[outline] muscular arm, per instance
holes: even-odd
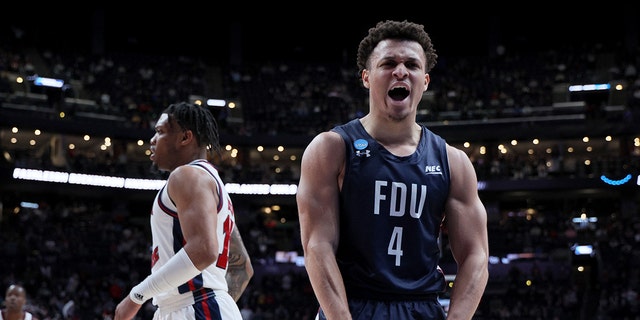
[[[451,175],[451,187],[450,196],[446,205],[446,227],[448,231],[451,250],[458,267],[456,278],[451,297],[451,301],[447,319],[471,319],[480,302],[488,280],[488,254],[489,256],[486,211],[478,195],[477,186],[477,178],[473,166],[465,153],[448,145],[448,152]]]
[[[313,288],[320,305],[328,319],[351,319],[345,290],[342,277],[336,261],[335,255],[339,240],[339,183],[343,169],[345,153],[344,142],[338,134],[330,132],[326,132],[319,135],[309,144],[304,153],[301,164],[301,177],[296,197],[299,214],[299,218],[306,268]]]
[[[169,191],[178,209],[181,225],[187,242],[184,247],[195,266],[201,270],[215,262],[220,245],[217,241],[216,229],[217,223],[217,216],[215,210],[220,200],[215,182],[204,171],[185,166],[176,170],[181,170],[181,175],[175,175],[176,179],[169,186]],[[229,248],[229,260],[226,278],[230,295],[237,301],[245,289],[254,273],[248,253],[243,242],[237,226],[232,230]]]
[[[168,191],[176,206],[182,231],[186,241],[184,248],[195,267],[201,271],[216,261],[220,244],[217,241],[216,231],[217,227],[217,217],[216,210],[219,199],[216,183],[205,171],[189,166],[183,166],[174,170],[168,180]]]
[[[231,235],[231,240],[229,246],[229,262],[226,277],[229,293],[235,301],[238,301],[248,284],[254,272],[248,253],[242,239],[239,231],[237,227],[235,227]]]

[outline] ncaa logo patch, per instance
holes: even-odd
[[[355,154],[359,157],[365,156],[366,157],[370,157],[370,150],[365,150],[368,146],[368,142],[364,139],[357,139],[353,144],[356,150]]]
[[[358,150],[362,150],[368,147],[368,142],[364,139],[357,139],[353,144],[357,151]]]

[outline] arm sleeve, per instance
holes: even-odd
[[[169,259],[167,263],[132,289],[129,296],[135,303],[142,304],[149,299],[179,286],[190,280],[202,272],[195,267],[184,249],[180,249],[176,255]]]

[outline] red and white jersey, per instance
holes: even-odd
[[[219,246],[218,258],[215,263],[203,270],[201,274],[177,288],[153,298],[153,304],[163,307],[194,304],[206,298],[213,291],[221,290],[226,292],[228,288],[225,277],[228,264],[229,245],[231,233],[235,225],[235,219],[232,202],[217,171],[210,162],[201,159],[193,161],[187,165],[206,171],[216,183],[219,197],[219,203],[216,209],[217,215],[217,228],[216,233]],[[180,222],[176,207],[169,195],[165,185],[157,194],[153,204],[150,220],[152,235],[152,273],[161,267],[183,247],[186,242],[182,233]]]

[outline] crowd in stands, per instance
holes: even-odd
[[[245,136],[311,135],[362,114],[367,98],[349,64],[301,64],[285,61],[218,70],[193,57],[142,56],[133,54],[101,55],[25,50],[0,46],[0,103],[25,103],[21,90],[39,90],[28,84],[17,86],[9,80],[15,75],[28,76],[39,75],[62,79],[73,85],[64,92],[64,96],[93,102],[67,104],[61,100],[43,102],[46,107],[120,117],[130,128],[152,128],[158,113],[170,102],[215,94],[240,100],[242,123],[230,122],[228,109],[222,108],[218,116],[224,133]],[[505,214],[489,224],[491,255],[500,257],[509,253],[532,253],[534,258],[492,265],[489,288],[478,310],[477,319],[640,319],[640,221],[637,204],[622,202],[598,207],[598,223],[585,229],[571,222],[582,208],[545,208],[534,215]],[[149,270],[149,238],[146,215],[139,215],[140,208],[120,199],[97,201],[76,198],[54,199],[44,197],[37,208],[13,209],[20,194],[4,194],[0,226],[1,253],[0,285],[22,282],[30,294],[28,308],[42,320],[73,319],[111,319],[116,304]],[[629,112],[627,121],[639,121],[640,103],[639,53],[628,48],[595,46],[516,54],[500,46],[488,57],[444,57],[432,74],[433,82],[425,99],[429,111],[421,114],[422,121],[456,120],[527,116],[527,108],[552,105],[557,85],[577,83],[604,83],[620,80],[627,84],[624,108]],[[303,268],[273,261],[276,250],[300,251],[295,224],[284,233],[257,213],[240,208],[236,215],[247,217],[239,224],[257,272],[239,303],[248,320],[281,319],[313,319],[318,306]],[[480,180],[546,178],[561,175],[582,176],[640,168],[638,155],[602,156],[592,168],[572,164],[571,159],[560,159],[562,169],[547,165],[554,159],[509,158],[473,159]],[[220,164],[229,182],[295,182],[296,174],[277,179],[264,173],[260,163],[241,168],[229,163]],[[114,160],[108,166],[76,158],[75,170],[96,173],[121,173],[144,177],[149,163],[126,163],[122,169]],[[597,250],[584,273],[574,271],[577,265],[569,247],[579,241],[589,241]],[[17,163],[29,167],[49,168],[48,160],[27,153],[14,155]],[[150,319],[154,309],[147,303],[139,318]],[[443,265],[452,260],[444,249]]]
[[[85,52],[53,52],[47,49],[25,50],[9,47],[0,47],[0,93],[16,93],[42,90],[26,82],[22,86],[11,85],[9,78],[16,75],[24,76],[37,75],[64,80],[68,85],[64,97],[84,99],[93,103],[89,106],[71,103],[66,108],[123,117],[131,126],[148,128],[166,104],[180,100],[189,100],[191,96],[214,97],[238,102],[243,123],[224,127],[230,133],[243,135],[314,134],[365,112],[367,96],[351,63],[335,62],[302,63],[294,61],[245,62],[242,66],[212,65],[197,57],[138,54],[93,54]],[[525,116],[531,107],[550,106],[558,100],[570,100],[569,92],[556,92],[558,86],[573,84],[623,83],[624,107],[636,114],[640,106],[640,86],[638,50],[621,43],[609,44],[592,44],[543,51],[515,52],[499,45],[492,49],[494,53],[482,56],[440,57],[439,63],[431,73],[433,79],[425,99],[425,112],[421,114],[422,121],[439,121],[447,119],[486,119],[510,116]],[[596,100],[584,109],[596,116],[609,101]],[[220,120],[224,123],[230,111],[220,107]]]
[[[271,136],[286,135],[309,136],[364,113],[367,97],[352,68],[336,62],[311,64],[292,61],[281,61],[230,67],[212,66],[195,57],[130,54],[109,54],[95,55],[79,52],[53,52],[47,49],[18,51],[15,47],[0,48],[0,98],[3,103],[39,103],[45,107],[66,109],[69,113],[89,113],[113,117],[118,126],[150,129],[161,110],[171,102],[215,95],[238,102],[239,110],[233,111],[226,107],[216,109],[223,134],[242,136]],[[623,83],[627,87],[621,92],[623,112],[614,120],[632,124],[640,121],[640,78],[636,70],[640,66],[637,51],[618,44],[614,46],[573,47],[540,52],[514,53],[501,46],[495,47],[495,53],[487,56],[440,57],[440,64],[431,72],[433,81],[424,100],[424,109],[419,116],[425,122],[453,120],[481,120],[530,116],[533,109],[542,106],[551,106],[558,95],[557,86],[596,83]],[[473,158],[480,179],[497,178],[523,178],[544,177],[557,169],[549,167],[553,160],[569,175],[586,176],[603,173],[610,167],[622,167],[615,162],[632,163],[638,158],[620,155],[616,160],[605,154],[595,161],[601,166],[582,166],[579,160],[569,156],[552,159],[546,155],[535,157],[502,157],[498,155],[491,158]],[[148,173],[146,163],[137,163],[121,154],[115,159],[109,154],[88,161],[82,154],[74,154],[68,169],[78,172],[115,173],[144,177]],[[25,92],[38,92],[44,90],[28,81],[22,84],[9,82],[17,75],[25,77],[36,75],[62,79],[70,85],[63,95],[76,101],[33,101],[25,100]],[[296,179],[296,174],[263,175],[263,163],[242,163],[243,170],[234,170],[238,163],[222,161],[221,165],[228,174],[238,179],[251,179],[258,183],[290,182]],[[583,112],[593,118],[603,118],[602,110],[613,98],[588,102]],[[14,158],[28,167],[47,168],[48,163],[39,163],[31,152],[15,152]],[[296,169],[286,168],[285,173]]]

